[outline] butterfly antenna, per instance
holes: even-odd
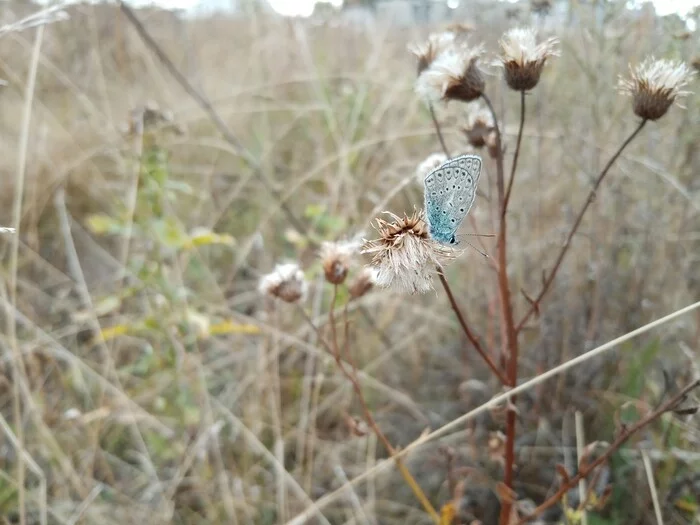
[[[465,241],[465,242],[479,253],[483,256],[487,258],[489,258],[489,255],[484,252],[483,252],[473,245],[467,241]]]
[[[495,234],[484,234],[470,233],[467,233],[463,234],[456,235],[459,237],[467,236],[486,237],[495,237]]]

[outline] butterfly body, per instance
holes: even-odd
[[[457,243],[455,236],[456,232],[475,201],[477,184],[480,176],[482,162],[479,156],[466,154],[449,160],[429,173],[424,180],[424,192],[426,219],[428,223],[431,237],[440,243],[453,245]]]

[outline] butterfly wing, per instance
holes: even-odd
[[[462,155],[446,162],[427,175],[424,181],[424,189],[425,207],[431,235],[435,239],[441,243],[450,244],[454,242],[454,235],[474,203],[476,195],[476,189],[481,172],[481,158],[475,155]]]
[[[452,240],[454,233],[454,229],[446,211],[452,207],[448,203],[450,202],[451,196],[448,186],[448,181],[445,169],[445,163],[426,176],[424,180],[424,194],[426,217],[429,227],[431,237],[440,242],[448,245]]]

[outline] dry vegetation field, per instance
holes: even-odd
[[[18,235],[0,234],[0,349],[0,522],[30,524],[395,524],[435,523],[428,506],[443,512],[441,523],[497,524],[502,500],[512,498],[522,517],[557,491],[564,477],[577,473],[577,447],[590,445],[586,461],[700,374],[700,310],[690,310],[518,394],[512,493],[504,489],[506,406],[487,406],[416,447],[416,441],[505,392],[464,334],[437,278],[434,292],[413,295],[376,287],[361,295],[327,283],[318,253],[322,241],[379,237],[371,223],[385,211],[410,214],[424,203],[415,168],[441,147],[427,105],[415,94],[416,61],[406,47],[442,27],[354,26],[334,19],[324,24],[251,16],[180,20],[164,12],[138,10],[135,14],[175,67],[212,106],[216,120],[187,91],[117,7],[77,5],[67,9],[69,20],[0,35],[0,174],[0,226],[19,226]],[[691,93],[636,136],[602,182],[541,307],[519,332],[518,383],[700,300],[700,99]],[[614,6],[601,26],[582,5],[577,23],[542,32],[559,37],[559,56],[548,60],[539,85],[528,93],[517,174],[508,211],[508,276],[516,321],[528,312],[601,168],[639,123],[630,98],[617,93],[618,76],[650,55],[691,62],[700,40],[657,18],[633,18]],[[637,524],[697,523],[700,516],[700,433],[697,415],[688,412],[658,416],[593,471],[591,503],[583,516],[577,487],[539,517],[540,523]],[[444,269],[463,315],[499,368],[509,361],[495,270],[497,237],[461,237],[465,252]],[[503,16],[471,30],[468,42],[485,44],[486,90],[498,113],[509,174],[519,129],[520,95],[508,89],[493,62],[502,33],[515,23]],[[497,163],[484,148],[480,194],[460,232],[498,233]],[[306,299],[293,305],[259,294],[258,282],[280,262],[298,262],[310,287]],[[450,154],[474,152],[463,130],[476,103],[451,102],[434,106]],[[430,503],[423,506],[365,418],[365,407],[392,448],[406,450],[402,461]],[[2,4],[2,24],[10,24],[40,8],[19,0]],[[346,284],[354,282],[369,258],[356,254]],[[685,89],[700,92],[697,75]],[[682,408],[699,403],[693,391]],[[519,24],[543,22],[527,16]]]

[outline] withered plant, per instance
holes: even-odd
[[[587,509],[603,505],[611,490],[605,482],[599,491],[601,466],[637,432],[667,412],[690,413],[695,409],[681,406],[700,379],[693,380],[679,390],[670,389],[655,409],[648,409],[636,423],[619,426],[612,442],[594,453],[593,446],[582,448],[576,473],[558,464],[559,487],[536,506],[528,506],[515,491],[517,449],[518,392],[570,367],[568,363],[523,384],[519,383],[519,352],[524,330],[536,320],[585,216],[616,160],[649,123],[660,119],[687,93],[684,89],[694,72],[683,62],[649,58],[619,78],[619,93],[631,97],[632,109],[638,121],[624,141],[615,150],[594,179],[587,195],[583,198],[559,250],[545,266],[539,291],[520,290],[528,305],[524,311],[516,306],[509,268],[509,244],[508,217],[514,191],[518,191],[517,174],[525,126],[528,93],[536,89],[550,62],[560,55],[558,39],[551,37],[538,42],[535,29],[518,28],[507,31],[500,41],[500,54],[492,65],[501,69],[505,84],[519,97],[519,125],[515,142],[507,144],[503,136],[503,124],[488,93],[484,61],[486,46],[470,44],[465,35],[448,30],[430,36],[427,41],[410,47],[418,62],[414,92],[426,102],[442,152],[430,155],[415,171],[420,182],[433,170],[455,155],[447,147],[435,107],[441,104],[454,111],[458,104],[468,104],[468,122],[462,127],[468,146],[489,153],[496,192],[496,243],[487,261],[498,293],[499,338],[485,342],[478,327],[472,325],[448,281],[444,268],[466,252],[431,238],[429,219],[424,210],[408,215],[376,219],[377,238],[365,242],[360,251],[372,258],[368,265],[373,277],[356,277],[367,284],[350,286],[350,293],[339,293],[349,272],[350,261],[360,247],[333,243],[324,245],[319,252],[325,279],[333,288],[327,319],[328,334],[324,334],[304,310],[304,317],[353,388],[361,408],[364,425],[356,416],[348,414],[345,422],[356,436],[374,432],[423,507],[436,524],[459,523],[460,503],[465,487],[463,482],[455,482],[452,467],[448,467],[452,498],[443,504],[439,513],[401,460],[406,451],[398,452],[376,422],[362,389],[352,352],[348,305],[374,285],[410,295],[432,291],[436,275],[470,345],[503,387],[504,393],[483,406],[500,411],[504,418],[504,432],[493,435],[489,443],[490,453],[502,467],[502,480],[491,482],[499,505],[499,525],[513,525],[532,521],[566,498],[573,488],[582,490],[575,510],[567,514],[576,523]],[[285,299],[279,292],[268,290],[268,294]],[[341,296],[346,298],[342,307],[336,304]],[[427,437],[437,437],[444,429],[440,429]],[[506,146],[512,153],[507,163]],[[587,490],[580,489],[590,477]],[[423,444],[421,439],[409,448]],[[262,281],[273,279],[273,274]]]

